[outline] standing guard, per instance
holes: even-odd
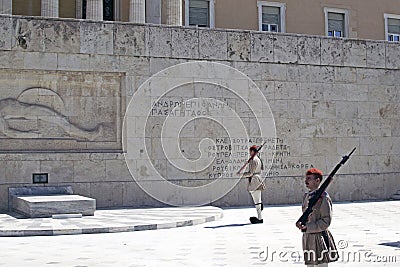
[[[263,223],[262,213],[263,207],[261,194],[262,190],[265,190],[265,185],[261,177],[261,172],[263,169],[263,164],[261,160],[258,155],[258,151],[261,149],[256,146],[250,146],[250,159],[248,163],[249,165],[249,170],[243,174],[243,178],[248,178],[248,190],[252,197],[256,208],[257,213],[257,217],[250,217],[250,221],[252,224]]]
[[[303,233],[302,243],[303,247],[305,264],[309,267],[327,267],[329,262],[337,261],[338,257],[338,253],[331,233],[328,229],[332,219],[332,200],[326,191],[324,191],[321,196],[313,207],[312,213],[308,216],[308,220],[305,225],[299,220],[296,225]],[[310,191],[303,196],[302,210],[305,212],[309,204],[309,202],[316,194],[323,177],[322,171],[313,167],[306,172],[305,185]]]

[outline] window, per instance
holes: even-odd
[[[332,37],[348,37],[348,14],[347,10],[336,9],[330,8],[325,8],[324,13],[325,11],[325,31],[327,36]]]
[[[262,31],[280,32],[280,26],[279,28],[280,22],[280,7],[264,6],[262,8]]]
[[[86,15],[87,11],[86,13],[87,7],[87,0],[82,0],[82,14],[81,18],[84,19],[86,19]]]
[[[278,32],[285,32],[285,4],[283,3],[274,2],[258,1],[259,24],[259,31]]]
[[[396,15],[386,14],[384,15],[385,21],[385,28],[386,40],[392,42],[400,42],[400,15]]]
[[[344,25],[345,17],[343,13],[339,13],[329,12],[328,15],[328,36],[333,37],[344,37]]]
[[[214,0],[185,0],[185,25],[190,26],[207,27],[214,28]]]
[[[119,1],[121,0],[103,0],[103,20],[108,21],[113,21],[117,19],[118,19],[119,13]],[[87,1],[88,0],[82,0],[81,5],[82,9],[82,13],[80,17],[83,19],[86,19]],[[76,17],[79,18],[79,16]]]
[[[189,1],[189,26],[209,27],[209,2],[204,0],[193,0]]]
[[[104,0],[103,3],[103,20],[108,21],[113,21],[114,19],[114,1],[112,0]]]

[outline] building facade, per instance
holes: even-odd
[[[216,78],[234,68],[251,79],[249,91],[256,84],[263,97],[255,97],[253,110],[274,119],[276,138],[270,138],[266,151],[273,153],[272,157],[261,155],[269,167],[265,174],[267,189],[262,201],[269,204],[300,203],[304,190],[303,175],[307,168],[317,167],[328,173],[343,155],[356,146],[356,152],[336,177],[329,191],[334,201],[351,201],[390,198],[400,188],[400,43],[386,41],[384,28],[391,29],[386,35],[396,41],[398,5],[393,1],[353,1],[333,1],[318,1],[302,19],[296,19],[296,1],[283,1],[279,3],[229,0],[206,3],[199,1],[157,1],[138,0],[115,2],[94,0],[76,1],[47,0],[35,1],[0,0],[0,9],[15,15],[0,15],[0,211],[9,208],[8,188],[26,186],[44,186],[33,182],[33,173],[47,173],[49,185],[71,185],[75,193],[96,198],[98,207],[135,206],[161,206],[172,202],[178,205],[194,205],[201,199],[208,199],[208,203],[221,206],[248,205],[252,203],[244,178],[238,182],[233,169],[223,177],[221,187],[215,186],[204,192],[197,191],[187,195],[178,190],[167,192],[168,201],[161,201],[144,189],[147,185],[165,197],[164,180],[183,188],[201,187],[219,178],[226,165],[221,157],[207,168],[197,170],[188,159],[198,159],[201,140],[208,139],[225,148],[226,133],[215,125],[192,120],[183,127],[179,149],[163,150],[160,139],[167,112],[174,110],[175,105],[194,98],[211,98],[219,101],[223,111],[231,110],[238,114],[248,132],[255,136],[260,134],[252,112],[244,101],[250,94],[243,98],[225,92],[222,86],[179,87],[159,102],[145,104],[141,101],[130,103],[151,77],[172,66],[187,71],[182,64],[209,64],[211,72],[206,69],[203,79]],[[236,154],[240,164],[247,160],[248,143],[246,139]],[[364,8],[378,13],[369,15],[370,31],[364,29]],[[216,157],[211,143],[204,152],[206,163]],[[174,151],[185,158],[169,158],[165,152]],[[156,83],[161,89],[172,85],[169,81]],[[158,95],[144,95],[145,100],[159,99]],[[237,80],[223,79],[230,84],[240,84],[242,79]],[[235,186],[225,192],[221,188],[237,182]],[[191,21],[200,27],[181,27]],[[157,169],[163,180],[149,172]],[[227,193],[216,200],[214,193]],[[223,66],[221,71],[214,71],[214,65]],[[144,116],[139,112],[146,109],[152,111]],[[333,38],[324,35],[351,37],[358,38]],[[138,107],[138,111],[130,113],[130,107]],[[262,108],[267,100],[270,108]],[[139,127],[146,123],[145,131]],[[350,6],[349,2],[361,5]],[[153,90],[143,90],[150,94]]]
[[[0,13],[8,14],[34,16],[45,16],[66,18],[91,19],[160,24],[166,24],[231,29],[253,30],[329,36],[394,41],[400,42],[400,0],[293,0],[269,1],[247,0],[111,0],[70,0],[66,1],[54,0],[0,0]]]
[[[166,204],[143,190],[143,186],[149,186],[165,197],[164,181],[148,172],[155,169],[169,182],[184,188],[200,187],[219,178],[226,165],[221,156],[208,168],[195,171],[191,162],[178,158],[168,158],[165,152],[182,152],[187,159],[196,159],[199,155],[199,140],[205,138],[225,147],[226,134],[216,125],[191,119],[183,128],[180,149],[164,149],[160,143],[161,129],[167,119],[165,111],[173,110],[175,104],[197,97],[212,98],[224,103],[221,112],[228,106],[239,115],[247,131],[253,135],[260,135],[258,127],[243,98],[227,93],[220,87],[208,86],[178,87],[170,93],[161,105],[137,101],[130,105],[137,92],[154,93],[141,87],[151,77],[169,67],[183,68],[181,64],[201,62],[236,69],[249,77],[263,95],[254,100],[253,110],[267,115],[272,111],[276,130],[276,139],[271,139],[264,151],[274,153],[273,157],[262,155],[266,165],[272,165],[266,174],[267,191],[263,196],[265,204],[300,203],[304,190],[304,172],[313,165],[328,173],[343,155],[356,146],[356,152],[335,178],[329,192],[335,201],[349,201],[390,198],[400,187],[400,83],[400,44],[392,42],[264,32],[156,25],[53,18],[0,15],[0,211],[8,208],[8,189],[12,187],[43,185],[33,183],[33,173],[48,173],[48,185],[71,185],[75,193],[95,198],[99,207],[132,206],[161,206]],[[229,193],[216,186],[205,192],[193,192],[188,196],[177,190],[168,193],[166,197],[175,204],[186,205],[197,203],[198,199],[208,199],[210,204],[222,206],[250,205],[252,200],[246,189],[246,182],[243,178]],[[247,140],[235,156],[241,163],[247,160]],[[202,149],[206,162],[215,158],[211,143]],[[224,187],[236,182],[235,172],[230,169],[231,176],[219,179]],[[210,71],[200,78],[218,77],[227,71],[216,71],[210,66]],[[156,89],[174,85],[169,81],[152,83]],[[240,80],[223,79],[230,85],[242,84]],[[123,128],[125,113],[132,123]],[[228,193],[216,201],[213,193]],[[158,95],[145,95],[143,99],[158,99]],[[264,109],[264,97],[268,102],[271,109]],[[146,122],[146,133],[138,128]],[[139,112],[151,110],[147,117]],[[146,160],[145,151],[149,152],[150,162]],[[129,107],[137,108],[137,112],[131,112]],[[178,124],[171,129],[181,129]]]

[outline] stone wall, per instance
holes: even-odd
[[[400,188],[400,61],[400,44],[368,40],[334,39],[324,37],[225,30],[216,30],[75,20],[0,16],[0,196],[0,209],[7,209],[8,187],[31,185],[33,172],[48,172],[51,185],[71,184],[76,193],[96,198],[99,207],[125,206],[159,206],[164,205],[146,194],[132,177],[128,169],[123,152],[122,127],[126,107],[139,86],[156,73],[177,64],[198,61],[221,63],[243,72],[258,86],[270,105],[276,126],[276,138],[268,146],[268,151],[274,155],[264,160],[273,167],[266,173],[267,190],[263,197],[266,204],[299,203],[304,190],[302,175],[307,168],[314,166],[328,173],[346,152],[357,146],[355,154],[337,176],[329,191],[335,201],[387,199]],[[252,204],[246,189],[246,184],[243,180],[226,195],[212,204],[224,206]],[[172,170],[164,158],[156,163],[168,178],[183,186],[204,184],[205,179]],[[131,159],[130,165],[141,171],[143,167],[140,156]],[[180,199],[181,204],[192,204],[192,200],[183,198],[178,192],[171,198]],[[242,106],[232,97],[234,111],[244,111]],[[246,129],[254,133],[250,116],[246,122]],[[212,138],[224,137],[223,133]],[[223,93],[219,99],[227,99]],[[191,145],[193,140],[189,139],[187,146]]]

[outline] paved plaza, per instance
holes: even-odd
[[[96,234],[18,237],[0,237],[1,266],[22,266],[28,264],[32,266],[190,266],[304,266],[299,256],[301,252],[301,233],[293,225],[301,214],[299,205],[269,206],[264,209],[264,225],[248,225],[248,217],[254,215],[255,210],[251,207],[224,209],[222,219],[192,226],[158,230],[131,232]],[[400,258],[400,201],[382,201],[381,202],[335,203],[333,222],[330,228],[335,238],[341,257],[340,261],[329,266],[399,266]],[[160,210],[158,215],[160,221],[167,218],[169,214]]]

